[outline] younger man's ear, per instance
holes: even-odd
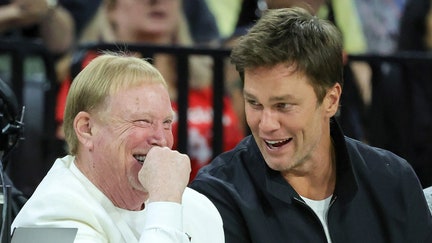
[[[341,98],[342,91],[342,87],[339,83],[335,83],[334,86],[329,89],[324,100],[324,102],[325,108],[329,115],[329,117],[331,117],[335,115],[339,108],[340,96]]]

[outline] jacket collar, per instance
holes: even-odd
[[[299,198],[298,194],[285,180],[278,171],[275,171],[268,167],[253,137],[251,136],[244,142],[249,143],[249,148],[251,148],[251,152],[247,159],[243,161],[247,163],[245,166],[253,179],[256,186],[261,188],[262,193],[267,193],[279,199],[288,203],[291,203],[293,196]],[[356,192],[358,187],[352,167],[352,162],[348,153],[345,140],[345,137],[338,123],[335,118],[331,118],[330,123],[331,136],[335,147],[336,163],[336,185],[333,195],[339,198],[341,203],[347,203],[352,199]],[[261,172],[265,170],[265,174]]]

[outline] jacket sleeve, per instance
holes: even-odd
[[[252,241],[249,237],[249,233],[246,228],[241,209],[238,206],[235,197],[237,194],[231,185],[208,175],[201,174],[200,178],[196,178],[190,185],[190,187],[207,196],[214,204],[222,217],[223,225],[225,236],[225,243],[248,243]]]
[[[406,202],[408,212],[406,213],[407,217],[406,231],[407,229],[406,235],[410,238],[405,242],[432,242],[432,216],[428,206],[420,183],[412,169],[408,169],[410,170],[406,170],[406,176],[404,176],[404,183],[402,183],[402,190],[405,195],[404,199]]]

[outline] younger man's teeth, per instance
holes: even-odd
[[[285,141],[287,140],[280,140],[278,141],[267,141],[268,144],[275,144],[280,143]]]

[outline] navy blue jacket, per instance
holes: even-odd
[[[328,213],[328,225],[332,243],[368,242],[373,243],[409,243],[432,242],[432,219],[419,181],[410,165],[406,161],[390,152],[370,146],[344,136],[335,120],[331,121],[331,135],[335,145],[337,169],[337,176],[335,189]],[[246,242],[263,243],[293,242],[306,243],[327,242],[323,228],[318,218],[297,193],[282,177],[280,173],[269,168],[266,164],[253,138],[249,135],[231,151],[221,154],[201,170],[190,186],[205,195],[215,204],[222,216],[227,243],[242,243]]]

